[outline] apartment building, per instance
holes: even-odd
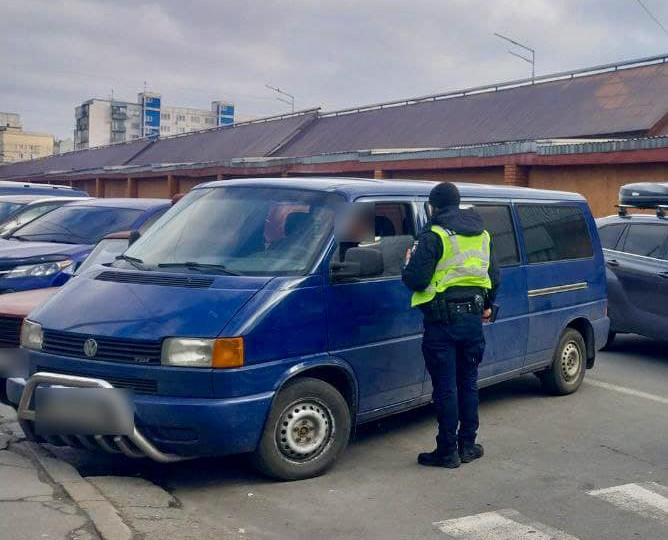
[[[74,145],[77,150],[134,140],[146,137],[171,136],[221,126],[234,124],[234,105],[221,101],[213,101],[210,109],[200,109],[184,107],[164,106],[159,93],[144,92],[139,94],[136,103],[115,100],[93,99],[87,101],[75,108],[76,124],[74,135]]]
[[[0,112],[0,164],[21,161],[48,156],[53,154],[54,144],[54,137],[48,134],[29,132],[23,130],[19,114]]]

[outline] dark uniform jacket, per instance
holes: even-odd
[[[482,234],[484,228],[481,216],[473,210],[462,210],[457,207],[453,207],[444,210],[433,216],[429,223],[420,234],[413,248],[410,261],[404,268],[402,272],[402,278],[405,285],[412,291],[423,291],[428,287],[434,275],[437,264],[443,255],[443,245],[440,237],[430,229],[433,225],[437,225],[456,234],[464,236],[476,236]],[[463,287],[457,286],[451,287],[444,292],[446,299],[455,301],[472,299],[476,294],[482,294],[485,298],[485,308],[490,308],[494,302],[500,281],[499,271],[495,260],[493,244],[490,240],[490,264],[488,272],[493,287],[489,291],[476,287]]]

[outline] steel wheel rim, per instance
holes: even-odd
[[[563,378],[567,382],[572,382],[577,379],[579,373],[581,368],[581,354],[579,348],[575,342],[571,341],[566,344],[562,350],[560,366]]]
[[[329,407],[319,400],[312,398],[298,400],[286,407],[281,415],[277,426],[275,439],[278,449],[282,455],[293,461],[308,461],[321,454],[330,441],[334,426],[333,416]]]

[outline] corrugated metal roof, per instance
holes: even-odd
[[[258,123],[243,124],[218,130],[207,131],[159,140],[131,161],[131,165],[142,165],[162,163],[196,163],[217,161],[239,157],[262,157],[271,155],[273,151],[277,150],[301,129],[315,119],[315,113]]]
[[[304,156],[378,148],[447,147],[505,141],[641,133],[648,132],[668,111],[668,64],[658,64],[508,89],[448,98],[321,118],[303,135],[280,151],[279,156]]]
[[[460,154],[492,155],[507,154],[526,150],[526,141],[562,138],[644,136],[668,114],[668,65],[658,56],[651,65],[598,66],[606,72],[557,74],[535,84],[525,81],[435,96],[422,97],[399,103],[373,105],[362,109],[319,114],[315,111],[304,111],[295,115],[151,141],[140,141],[13,164],[0,167],[0,178],[26,178],[58,172],[89,171],[109,171],[110,167],[178,169],[188,164],[193,168],[205,163],[217,164],[244,159],[275,157],[318,160],[324,156],[331,161],[342,159],[346,154],[377,150],[385,153],[375,158],[381,160],[400,149],[409,152],[419,149],[450,149]],[[520,141],[509,145],[497,145],[507,141]]]
[[[88,150],[83,150],[56,155],[34,160],[19,162],[0,166],[0,178],[20,178],[52,173],[58,171],[66,172],[120,165],[126,163],[139,152],[151,144],[147,139]]]

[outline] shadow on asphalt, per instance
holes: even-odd
[[[668,363],[668,341],[659,341],[653,340],[637,335],[618,335],[609,348],[604,351],[606,353],[631,354],[635,357],[639,357],[643,360],[663,364]]]
[[[119,476],[142,477],[168,490],[173,486],[197,488],[211,485],[244,483],[250,485],[272,482],[254,470],[247,455],[230,456],[219,458],[202,458],[170,464],[161,464],[145,459],[139,460],[71,448],[48,446],[49,450],[62,459],[70,463],[84,476]],[[363,425],[358,428],[355,439],[351,444],[369,443],[386,435],[419,428],[423,424],[434,422],[434,413],[431,405],[427,405]],[[532,399],[543,396],[539,381],[534,376],[527,376],[480,390],[481,405],[509,399],[517,400]]]
[[[210,485],[263,484],[271,481],[254,471],[246,455],[232,456],[221,458],[204,458],[165,465],[146,460],[134,460],[120,456],[114,456],[69,448],[50,447],[53,453],[75,466],[83,476],[132,476],[145,478],[169,490],[171,486],[186,486],[194,488]],[[387,435],[400,434],[434,422],[434,415],[432,406],[428,405],[360,426],[352,445],[370,443]],[[529,400],[544,397],[538,378],[529,375],[480,390],[481,406],[490,405],[508,400]],[[668,342],[653,341],[636,335],[620,335],[606,354],[629,355],[629,361],[639,358],[652,363],[668,363]]]

